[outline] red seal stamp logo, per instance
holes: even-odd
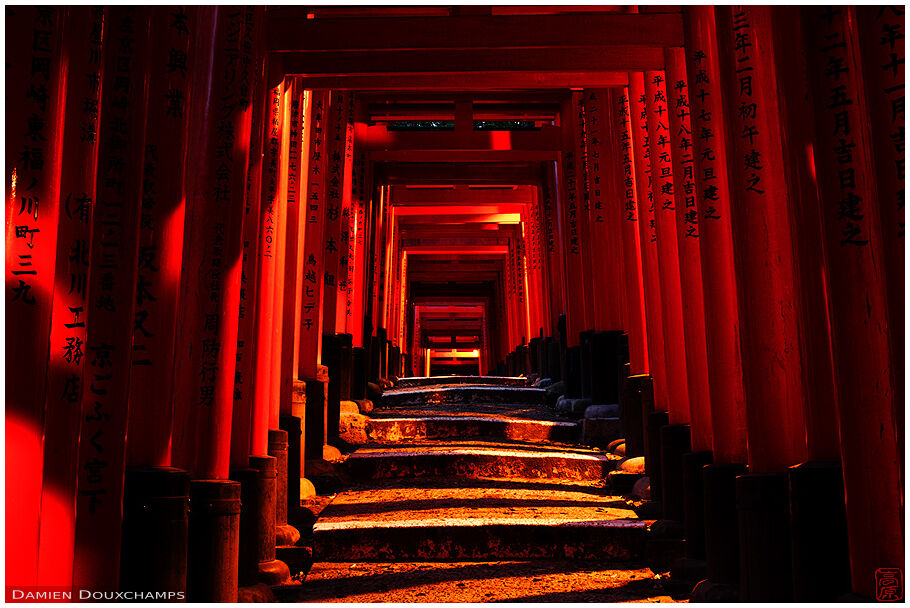
[[[889,601],[894,602],[903,600],[904,595],[903,588],[903,574],[901,568],[880,568],[875,571],[876,587],[876,600],[881,601]]]

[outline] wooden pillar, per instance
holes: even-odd
[[[730,94],[725,100],[725,113],[734,137],[733,148],[731,194],[743,203],[732,207],[732,221],[737,278],[740,294],[741,337],[748,434],[748,452],[750,471],[762,473],[782,471],[806,458],[803,400],[805,394],[799,345],[796,274],[793,247],[795,233],[784,175],[775,65],[766,59],[770,40],[768,10],[749,7],[737,7],[733,10],[719,9],[717,13],[719,42],[723,81]]]
[[[542,210],[541,216],[544,229],[547,275],[550,335],[556,336],[557,320],[560,314],[564,314],[566,310],[566,292],[564,288],[564,273],[562,238],[558,209],[558,191],[555,179],[555,163],[550,163],[543,169],[543,176],[539,186],[535,188],[535,194]]]
[[[130,365],[136,295],[145,128],[148,27],[147,10],[117,6],[104,15],[111,45],[104,44],[101,119],[98,130],[99,152],[95,211],[92,218],[91,271],[87,284],[88,297],[84,379],[87,386],[82,397],[83,420],[78,461],[79,467],[73,587],[112,590],[118,588],[123,481],[125,460]]]
[[[6,513],[7,585],[34,585],[37,576],[40,508],[44,459],[42,439],[49,356],[58,361],[60,349],[70,346],[72,352],[87,353],[79,334],[69,334],[63,343],[50,344],[57,352],[49,351],[52,315],[60,196],[59,179],[65,67],[61,60],[61,29],[64,17],[60,7],[42,8],[21,6],[12,8],[6,15],[7,49],[18,52],[8,52],[6,74],[8,123],[6,137],[6,314],[6,377],[17,380],[8,384],[6,396],[6,488],[8,495],[17,497],[9,506]],[[71,202],[75,209],[80,207],[76,200]]]
[[[590,200],[591,249],[593,265],[592,282],[595,303],[593,328],[602,331],[620,331],[623,327],[622,268],[623,264],[620,215],[614,212],[619,200],[615,181],[611,172],[615,167],[617,160],[614,155],[613,142],[613,129],[608,117],[612,114],[609,106],[610,94],[607,89],[585,90],[584,97],[587,190]]]
[[[648,343],[649,372],[653,380],[654,406],[657,411],[668,411],[668,391],[661,300],[661,293],[657,249],[657,237],[653,188],[650,140],[648,134],[648,116],[644,83],[644,75],[640,72],[629,73],[630,84],[631,124],[639,217],[638,228],[641,247],[642,271],[645,309],[646,332]]]
[[[173,355],[184,232],[185,200],[184,183],[188,121],[187,94],[192,75],[191,35],[196,35],[193,10],[180,7],[169,10],[157,10],[152,13],[152,36],[162,44],[151,47],[149,90],[169,93],[149,96],[143,171],[138,272],[130,377],[130,403],[127,463],[131,466],[170,466],[170,455],[173,397]]]
[[[589,327],[589,308],[587,300],[591,295],[590,269],[590,258],[586,259],[588,242],[588,212],[584,198],[584,161],[583,128],[579,128],[577,115],[582,93],[574,92],[570,99],[562,104],[561,113],[563,140],[561,174],[564,180],[559,198],[560,226],[563,238],[567,305],[567,346],[578,346],[580,333]]]
[[[846,500],[853,590],[870,598],[876,590],[876,570],[903,567],[903,497],[899,459],[897,410],[904,405],[895,403],[893,360],[886,283],[885,249],[866,95],[864,88],[855,7],[806,8],[804,15],[809,68],[818,139],[815,154],[828,268],[829,320],[834,348],[834,364]],[[895,54],[894,71],[903,70]]]
[[[676,224],[676,208],[671,136],[665,78],[664,71],[649,71],[644,74],[652,175],[652,189],[657,246],[664,341],[666,380],[670,398],[667,403],[671,424],[685,424],[689,422],[689,399],[686,360],[678,242]]]
[[[633,139],[630,98],[630,91],[627,86],[620,94],[613,94],[616,104],[614,140],[618,143],[617,160],[621,162],[621,185],[617,205],[620,209],[613,209],[612,213],[620,212],[620,230],[622,235],[623,279],[622,289],[624,304],[624,326],[629,336],[630,371],[632,375],[647,374],[649,370],[649,359],[642,268],[642,250],[639,234],[640,215],[639,194],[633,148]]]
[[[274,64],[270,60],[268,68],[266,108],[263,116],[265,120],[262,149],[260,189],[252,192],[260,197],[258,226],[259,238],[257,255],[259,266],[256,279],[255,336],[254,404],[251,425],[251,453],[256,455],[268,453],[268,439],[269,429],[279,429],[279,396],[272,380],[272,361],[276,348],[275,337],[276,325],[280,329],[282,325],[280,316],[275,316],[275,284],[280,260],[284,261],[279,248],[278,197],[281,159],[280,155],[282,126],[281,101],[284,89],[283,77],[274,70]],[[280,339],[278,347],[280,357]]]
[[[354,156],[354,105],[353,94],[348,94],[345,106],[344,124],[345,137],[343,157],[344,163],[340,186],[342,199],[341,222],[341,234],[339,244],[339,260],[337,276],[338,290],[335,332],[352,334],[353,328],[351,322],[354,296],[353,291],[356,253],[357,219],[354,200],[353,186]]]
[[[742,362],[739,341],[738,291],[734,263],[731,199],[727,157],[728,141],[731,135],[725,116],[713,7],[693,7],[687,9],[686,43],[692,135],[695,152],[696,187],[704,296],[706,344],[709,383],[711,392],[712,450],[715,463],[724,464],[746,463],[747,459],[745,409]]]
[[[232,416],[231,447],[231,468],[250,467],[250,456],[268,457],[268,438],[267,427],[259,429],[260,436],[255,445],[260,451],[253,451],[253,418],[255,414],[255,386],[258,327],[257,311],[260,261],[260,223],[261,219],[263,164],[263,146],[267,120],[270,116],[270,98],[265,74],[266,64],[261,29],[264,15],[248,12],[246,18],[256,20],[245,23],[245,38],[250,37],[249,45],[255,50],[250,77],[251,108],[248,112],[250,136],[249,158],[242,218],[242,264],[236,366],[234,388],[234,410]],[[267,349],[271,347],[267,341],[263,348]]]
[[[352,199],[351,203],[352,223],[352,231],[349,258],[349,304],[347,332],[351,334],[354,346],[363,347],[365,343],[364,326],[365,300],[368,296],[365,289],[368,265],[367,230],[367,213],[366,196],[368,196],[367,183],[367,170],[365,154],[360,151],[356,151],[352,165]]]
[[[857,21],[863,61],[863,77],[871,124],[871,143],[874,156],[879,195],[886,280],[894,370],[903,370],[905,366],[905,306],[904,191],[905,169],[904,134],[905,125],[904,106],[905,71],[901,67],[904,59],[905,9],[898,6],[864,6],[857,9]],[[903,481],[904,443],[904,409],[898,405],[895,409],[898,443],[902,452],[898,460]],[[905,375],[899,372],[895,374],[895,404],[903,404],[905,399]]]
[[[284,287],[291,266],[296,280],[298,227],[296,208],[293,222],[289,222],[288,188],[290,165],[289,161],[290,141],[299,135],[293,134],[289,127],[291,99],[300,99],[300,88],[294,88],[294,80],[285,79],[281,88],[280,104],[278,108],[280,136],[277,146],[278,158],[278,179],[276,201],[273,207],[276,227],[276,257],[274,261],[273,300],[270,367],[270,397],[271,407],[269,428],[279,428],[280,415],[299,415],[292,410],[292,385],[295,375],[286,362],[289,358],[292,363],[295,350],[287,345],[288,335],[293,340],[297,330],[293,310],[286,317],[285,302],[288,291]],[[299,183],[299,162],[295,168],[294,184]]]
[[[339,287],[342,269],[338,263],[345,254],[342,250],[344,246],[342,232],[344,201],[349,195],[345,193],[346,152],[347,148],[349,125],[348,118],[351,112],[352,100],[350,92],[346,91],[333,92],[330,110],[332,117],[331,131],[324,133],[326,160],[325,219],[324,250],[322,255],[325,264],[324,277],[323,310],[322,331],[325,336],[344,332],[336,327],[339,301],[344,302],[344,293]]]
[[[692,139],[691,112],[684,50],[680,47],[667,47],[665,51],[665,67],[668,113],[675,185],[676,220],[680,277],[682,295],[686,369],[689,392],[689,409],[691,428],[691,444],[693,451],[710,451],[712,446],[711,397],[708,378],[706,340],[706,323],[702,278],[699,209],[697,203],[697,186],[695,172],[695,151]]]
[[[57,137],[66,158],[79,158],[84,161],[61,166],[55,270],[44,420],[44,456],[40,503],[40,525],[34,540],[37,551],[37,584],[69,588],[72,583],[78,443],[81,424],[79,404],[84,388],[84,378],[87,298],[85,289],[88,270],[92,202],[95,198],[95,177],[97,154],[97,135],[101,79],[101,57],[103,9],[83,7],[67,12],[63,43],[69,57],[68,72],[87,75],[80,78],[67,78],[64,125],[71,127]],[[16,551],[15,557],[7,560],[7,579],[11,585],[23,584],[19,577],[28,563],[16,564],[23,557],[30,559],[29,547],[18,545],[23,539],[7,528],[7,546]],[[27,282],[35,278],[51,280],[32,267],[36,253],[19,251],[14,258],[8,242],[8,264],[20,274],[13,274]],[[14,211],[14,225],[34,221],[27,204],[22,210],[21,200],[8,200]],[[27,469],[39,462],[20,463],[23,454],[15,454],[15,466]],[[55,127],[52,121],[42,129],[41,137],[46,141]],[[11,378],[8,393],[22,379]],[[8,521],[16,511],[11,502],[7,515]],[[7,106],[12,113],[13,95],[8,94]],[[48,255],[51,243],[45,243],[43,254]],[[19,314],[8,301],[11,316]],[[23,15],[7,15],[10,22]],[[41,156],[46,159],[50,153],[45,147]],[[37,133],[34,144],[43,143]],[[13,430],[8,418],[8,433]]]

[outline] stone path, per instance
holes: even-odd
[[[519,379],[484,378],[446,379],[445,385],[430,380],[406,379],[396,389],[386,392],[367,425],[371,442],[350,454],[343,465],[350,484],[327,501],[321,500],[311,537],[314,563],[300,586],[277,594],[284,601],[329,602],[475,602],[498,601],[562,602],[679,601],[685,599],[644,564],[645,542],[651,521],[639,519],[629,502],[611,492],[608,479],[620,456],[576,445],[578,424],[549,410],[533,389],[518,387]],[[471,401],[493,394],[494,403]]]

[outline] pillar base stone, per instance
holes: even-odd
[[[750,473],[736,478],[736,503],[739,525],[740,598],[745,602],[791,602],[793,594],[788,480],[787,473]]]
[[[259,562],[258,567],[259,578],[260,582],[271,587],[272,586],[286,584],[290,581],[290,573],[288,565],[282,561],[276,559],[271,561]]]

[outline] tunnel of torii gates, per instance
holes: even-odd
[[[622,424],[632,451],[639,442],[667,519],[685,522],[687,538],[703,544],[710,578],[723,581],[738,564],[744,589],[830,589],[871,597],[902,582],[904,387],[904,8],[863,6],[510,7],[6,7],[6,585],[185,591],[189,600],[236,600],[239,587],[286,576],[274,547],[296,540],[301,498],[312,492],[306,469],[335,451],[340,400],[373,398],[399,376],[438,374],[528,375],[563,381],[567,396],[623,404]]]

